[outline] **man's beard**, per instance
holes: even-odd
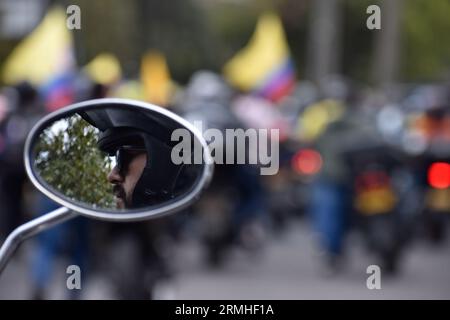
[[[126,193],[123,187],[119,185],[114,185],[113,188],[113,193],[115,197],[116,201],[116,205],[117,209],[123,209],[130,208],[130,204],[127,202],[129,202],[127,199]]]

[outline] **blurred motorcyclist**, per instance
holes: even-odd
[[[216,163],[214,177],[208,189],[194,209],[200,213],[202,224],[203,238],[206,249],[208,263],[212,266],[220,266],[232,244],[240,244],[247,248],[259,248],[262,232],[261,221],[265,211],[263,191],[257,166],[247,164],[236,164],[235,160],[232,164]],[[225,137],[225,129],[246,128],[231,110],[231,104],[233,97],[233,91],[220,75],[204,70],[193,74],[187,86],[184,98],[179,106],[180,112],[188,121],[201,123],[203,130],[212,129],[219,129]],[[221,141],[223,149],[223,159],[227,159],[226,154],[230,152],[236,156],[235,145],[228,145],[225,141]],[[218,143],[216,140],[209,143]]]
[[[314,147],[320,155],[322,163],[320,170],[314,178],[311,188],[311,201],[309,211],[314,229],[317,234],[319,246],[322,253],[326,274],[337,272],[341,269],[344,250],[344,243],[349,221],[349,186],[350,177],[348,168],[345,161],[344,150],[354,144],[360,121],[354,114],[355,96],[350,83],[336,76],[331,76],[321,81],[322,100],[312,106],[314,112],[323,108],[320,112],[316,113],[319,117],[317,122],[323,122],[323,128],[314,128],[308,136],[314,141]],[[304,119],[304,126],[311,125],[315,127],[316,123],[308,123],[308,119]],[[327,117],[322,118],[323,114]]]
[[[2,222],[0,225],[5,230],[0,230],[0,234],[3,232],[7,234],[20,224],[23,218],[23,207],[24,201],[23,194],[24,186],[26,179],[25,168],[22,159],[24,146],[27,133],[44,113],[37,91],[31,84],[25,82],[3,89],[8,110],[7,114],[0,123],[0,136],[2,146],[0,152],[0,165],[2,169],[0,173],[0,199],[2,204],[0,208],[0,216],[2,216]]]
[[[427,146],[424,153],[421,157],[421,178],[424,191],[423,220],[428,238],[435,244],[440,244],[444,243],[447,231],[448,215],[450,211],[450,168],[450,131],[449,127],[450,121],[450,103],[443,101],[441,105],[436,105],[425,113],[424,125],[423,126],[427,140]]]

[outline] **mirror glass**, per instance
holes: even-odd
[[[204,157],[206,143],[202,139],[189,124],[169,111],[153,106],[147,107],[116,99],[112,102],[102,98],[99,102],[84,103],[79,106],[69,107],[40,123],[34,131],[29,153],[29,159],[31,170],[39,185],[47,190],[58,199],[90,210],[111,213],[141,212],[169,206],[173,209],[175,204],[192,201],[208,181],[210,173]]]

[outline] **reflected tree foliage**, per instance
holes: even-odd
[[[57,121],[43,131],[35,148],[35,167],[44,181],[52,187],[70,199],[88,204],[98,208],[115,208],[111,185],[106,178],[112,167],[112,159],[96,147],[99,131],[84,120],[78,114]]]

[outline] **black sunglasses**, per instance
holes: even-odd
[[[115,155],[117,168],[120,174],[126,174],[126,171],[130,163],[133,159],[136,156],[147,151],[144,147],[130,146],[122,146],[117,149],[117,150]]]

